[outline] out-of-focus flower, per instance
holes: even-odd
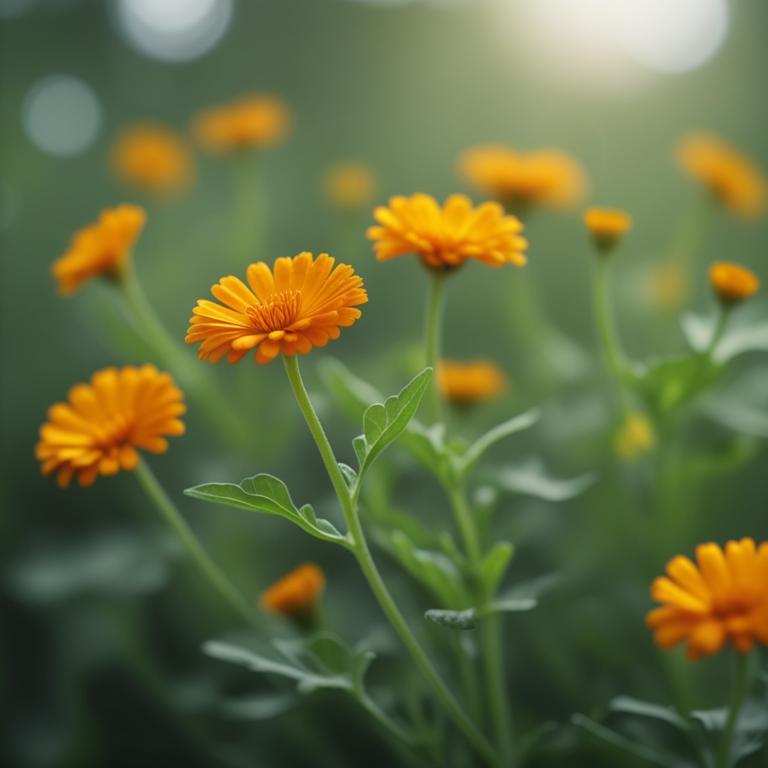
[[[684,138],[678,147],[678,159],[681,166],[691,177],[706,188],[727,208],[734,214],[747,218],[753,218],[764,212],[768,190],[768,183],[762,171],[751,159],[716,136],[705,134],[696,134]]]
[[[154,123],[140,123],[128,127],[119,135],[112,146],[111,155],[112,165],[117,176],[127,183],[147,191],[166,194],[179,190],[188,184],[192,177],[192,160],[190,152],[184,140],[166,126]]]
[[[157,453],[166,452],[168,445],[165,437],[183,435],[184,425],[179,418],[186,410],[182,394],[169,374],[159,372],[152,364],[139,367],[107,368],[94,373],[89,384],[80,383],[70,389],[67,403],[55,403],[48,411],[48,421],[40,428],[40,440],[36,447],[36,458],[41,461],[43,474],[57,473],[58,484],[65,488],[76,474],[81,486],[90,486],[98,475],[114,475],[121,469],[130,470],[135,468],[139,458],[136,448]]]
[[[541,205],[556,207],[566,207],[576,205],[583,199],[586,189],[586,175],[580,163],[570,155],[560,150],[540,150],[522,153],[504,146],[489,145],[471,148],[462,155],[459,162],[459,170],[467,181],[485,194],[491,195],[514,209]]]
[[[645,277],[645,290],[649,302],[660,309],[671,310],[676,310],[681,307],[689,295],[690,291],[690,280],[687,272],[683,266],[677,263],[669,261],[655,263],[649,269]]]
[[[617,209],[591,207],[584,213],[584,223],[595,245],[596,249],[602,252],[608,252],[614,248],[628,231],[632,224],[632,217],[625,212]]]
[[[440,361],[437,373],[437,379],[439,390],[445,399],[457,405],[467,405],[488,400],[497,396],[507,387],[507,378],[503,370],[494,362],[490,360],[481,360],[466,362],[445,359]]]
[[[377,184],[376,177],[372,169],[365,165],[357,163],[346,163],[334,167],[329,170],[324,180],[324,194],[328,201],[337,208],[350,210],[358,209],[370,203],[376,194]]]
[[[146,213],[142,208],[129,204],[124,204],[111,209],[104,210],[96,223],[89,225],[75,233],[66,252],[53,263],[51,270],[61,294],[68,295],[76,291],[83,282],[100,275],[114,277],[123,268],[138,237],[145,223]]]
[[[652,424],[642,413],[630,413],[620,427],[614,438],[614,448],[617,456],[624,461],[633,461],[649,453],[655,445],[655,434]]]
[[[763,542],[758,549],[750,537],[738,541],[728,541],[724,551],[715,543],[702,544],[696,548],[696,565],[685,556],[676,556],[667,565],[667,575],[656,579],[651,586],[651,597],[663,605],[652,610],[647,617],[647,624],[654,632],[657,645],[668,649],[686,640],[688,657],[693,660],[716,653],[728,642],[742,653],[747,653],[758,643],[768,646],[768,542]]]
[[[270,94],[255,94],[246,96],[224,105],[210,108],[202,112],[194,121],[194,133],[201,145],[212,152],[225,152],[265,147],[276,144],[284,138],[290,126],[290,112],[284,102],[277,96]]]
[[[525,250],[528,244],[521,234],[524,225],[515,217],[506,214],[499,203],[487,202],[475,207],[466,196],[456,194],[449,197],[442,208],[433,197],[425,194],[416,194],[410,197],[397,196],[390,199],[388,207],[376,207],[374,215],[379,225],[368,228],[367,237],[374,241],[378,260],[383,261],[407,254],[418,254],[426,266],[439,270],[453,269],[472,259],[494,267],[500,267],[510,263],[522,267],[526,262]]]
[[[263,609],[268,612],[292,617],[310,614],[316,605],[323,591],[325,584],[324,572],[315,563],[305,563],[292,571],[276,582],[263,592],[260,599],[260,603]]]
[[[351,326],[362,315],[357,306],[368,302],[362,279],[350,265],[340,264],[334,268],[335,259],[323,253],[314,259],[312,253],[304,252],[292,258],[285,257],[276,259],[272,270],[264,261],[249,265],[247,272],[248,286],[234,276],[223,277],[210,291],[222,304],[206,300],[198,300],[185,341],[192,344],[200,342],[199,357],[215,363],[225,355],[230,363],[238,362],[249,350],[256,349],[255,361],[261,364],[270,362],[280,353],[287,355],[306,354],[314,347],[322,347],[340,335],[340,327]]]
[[[712,288],[718,298],[725,304],[729,305],[741,302],[751,297],[759,290],[760,285],[759,278],[750,270],[737,264],[725,262],[717,262],[710,267],[709,277]]]

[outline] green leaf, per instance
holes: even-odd
[[[653,412],[660,415],[668,414],[691,400],[701,392],[712,385],[722,372],[721,366],[714,363],[706,356],[694,355],[685,357],[664,359],[649,365],[636,379],[639,392]]]
[[[416,420],[412,420],[403,434],[401,440],[402,445],[410,454],[414,458],[429,470],[439,479],[444,482],[448,482],[456,476],[456,470],[452,461],[452,456],[445,443],[445,426],[441,423],[427,427]]]
[[[482,584],[485,594],[490,595],[495,594],[502,580],[514,551],[513,545],[507,542],[497,542],[483,558],[478,567],[478,576]]]
[[[261,721],[271,719],[280,715],[292,708],[297,700],[296,695],[289,691],[257,693],[223,700],[219,703],[218,710],[224,716],[239,720],[252,721]]]
[[[300,508],[296,507],[285,484],[276,477],[266,474],[261,474],[243,480],[240,484],[224,483],[211,483],[196,486],[185,490],[185,494],[194,498],[246,510],[261,512],[286,518],[316,538],[349,547],[349,540],[336,529],[328,520],[317,518],[311,505],[305,505]]]
[[[372,404],[382,400],[382,394],[372,386],[353,374],[338,360],[331,358],[324,358],[320,365],[320,373],[328,389],[336,398],[339,404],[346,413],[357,422],[361,419],[366,408]]]
[[[723,364],[742,354],[753,352],[763,352],[768,351],[768,322],[764,321],[737,324],[729,323],[725,333],[715,348],[713,356],[717,363]],[[681,320],[682,329],[687,340],[692,349],[698,352],[705,351],[712,337],[716,323],[716,317],[707,317],[693,313],[686,313]]]
[[[508,492],[526,495],[552,502],[558,502],[568,500],[577,496],[594,483],[595,476],[592,472],[568,479],[559,479],[549,476],[539,460],[531,459],[516,467],[510,467],[497,470],[492,474],[491,478],[500,489]]]
[[[725,388],[719,388],[717,392],[707,396],[701,404],[702,411],[715,422],[731,430],[755,437],[768,438],[768,388],[765,383],[768,378],[768,366],[762,365],[749,369]]]
[[[351,467],[343,462],[339,462],[338,465],[344,479],[348,487],[349,488],[353,488],[357,481],[357,472]]]
[[[477,624],[477,614],[474,608],[470,608],[462,611],[435,609],[427,610],[424,615],[427,620],[452,630],[470,630],[475,628]]]
[[[619,696],[612,700],[609,705],[610,711],[623,714],[647,718],[659,721],[685,732],[690,732],[690,726],[688,721],[676,713],[674,709],[626,696]]]

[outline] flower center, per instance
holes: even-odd
[[[103,420],[99,425],[94,437],[94,441],[99,448],[104,449],[128,443],[135,424],[135,418],[132,412],[118,412],[111,415]]]
[[[288,290],[272,294],[267,301],[258,305],[249,306],[246,311],[249,319],[257,330],[264,332],[268,332],[286,329],[298,319],[301,295],[299,291]]]

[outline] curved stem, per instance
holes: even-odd
[[[610,371],[621,384],[624,380],[627,374],[626,364],[617,337],[614,322],[609,303],[607,278],[608,268],[608,260],[603,254],[596,254],[594,272],[594,308],[595,320],[605,362]]]
[[[255,613],[248,602],[209,556],[204,549],[145,461],[141,457],[135,471],[140,484],[160,514],[172,528],[188,552],[212,585],[239,616],[243,618],[248,624],[258,626],[258,621]]]
[[[705,357],[712,358],[715,351],[724,334],[729,320],[731,307],[720,303],[718,316],[710,340],[701,354]]]
[[[442,402],[438,384],[439,364],[441,353],[441,334],[445,291],[446,273],[435,270],[429,270],[428,294],[424,332],[425,366],[433,368],[433,372],[428,401],[430,412],[430,418],[435,422],[442,420]]]
[[[315,411],[302,380],[296,356],[283,356],[286,372],[301,412],[315,441],[349,527],[348,534],[352,543],[352,550],[365,577],[380,606],[434,693],[456,725],[481,756],[491,764],[496,764],[496,757],[491,746],[477,728],[469,719],[432,664],[429,658],[414,635],[387,588],[372,557],[356,508],[340,470],[333,450]]]
[[[736,652],[736,661],[732,681],[732,693],[726,722],[716,764],[718,768],[731,768],[732,764],[732,748],[738,722],[739,715],[749,689],[750,667],[749,654]]]

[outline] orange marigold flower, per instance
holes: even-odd
[[[354,163],[347,163],[330,168],[324,180],[324,189],[325,195],[329,202],[338,208],[347,209],[354,209],[359,208],[371,202],[375,195],[377,186],[376,177],[372,169],[365,165]]]
[[[65,488],[76,473],[81,486],[90,486],[98,475],[114,475],[121,469],[130,470],[135,468],[139,458],[136,448],[158,453],[166,452],[168,445],[165,437],[183,435],[184,425],[178,417],[186,411],[182,394],[169,374],[159,372],[152,364],[140,367],[106,368],[95,373],[89,384],[77,384],[68,392],[68,402],[55,404],[48,410],[48,421],[40,428],[40,440],[36,447],[36,457],[41,461],[43,474],[58,473],[57,482]]]
[[[710,283],[716,295],[726,304],[738,303],[751,297],[759,290],[760,282],[757,276],[750,270],[735,263],[717,262],[710,267],[709,274]]]
[[[111,153],[112,165],[116,174],[127,183],[152,192],[169,193],[177,190],[189,183],[192,175],[192,161],[190,153],[183,139],[164,125],[146,122],[130,126],[123,131],[114,142]]]
[[[223,152],[269,146],[278,143],[287,133],[290,122],[290,113],[283,101],[273,94],[254,94],[243,97],[224,105],[207,109],[198,116],[194,123],[194,133],[201,144],[210,151]]]
[[[617,209],[594,207],[585,210],[584,219],[585,225],[597,249],[604,252],[612,250],[629,230],[632,224],[632,219],[630,215],[623,211]]]
[[[481,191],[498,199],[513,207],[527,207],[533,205],[544,205],[558,207],[574,205],[583,198],[586,188],[586,174],[576,159],[561,150],[540,150],[522,153],[504,146],[490,145],[474,147],[468,150],[460,158],[459,169],[468,182]]]
[[[389,206],[376,208],[374,214],[379,225],[370,227],[367,232],[368,238],[374,241],[378,260],[383,261],[409,253],[417,253],[429,268],[446,270],[460,266],[470,258],[494,267],[501,267],[508,263],[521,266],[526,263],[525,250],[528,242],[520,235],[524,225],[515,217],[506,214],[499,203],[487,202],[475,207],[466,196],[457,194],[450,196],[442,208],[433,197],[425,194],[416,194],[410,197],[397,196],[390,199]]]
[[[340,327],[351,326],[362,314],[356,307],[368,301],[362,278],[349,265],[339,264],[334,268],[335,259],[324,253],[314,259],[312,253],[304,252],[292,258],[285,257],[275,260],[273,270],[264,262],[252,264],[247,268],[247,285],[234,276],[223,277],[210,291],[222,304],[206,300],[198,300],[185,341],[189,343],[201,342],[198,357],[216,362],[226,354],[230,363],[238,362],[249,350],[256,349],[256,363],[268,363],[280,353],[287,355],[306,354],[314,347],[322,347],[340,335]]]
[[[704,134],[696,134],[684,138],[678,149],[678,159],[681,166],[690,176],[705,187],[724,205],[734,214],[747,218],[753,218],[763,213],[768,193],[768,183],[762,171],[751,159],[716,136]]]
[[[270,613],[292,616],[300,616],[310,613],[319,600],[325,585],[325,579],[323,571],[315,563],[305,563],[292,571],[271,586],[261,595],[260,602],[263,609]]]
[[[676,556],[667,565],[667,575],[656,579],[651,586],[651,597],[664,605],[652,610],[647,617],[647,625],[654,631],[657,644],[663,648],[670,648],[686,640],[688,657],[694,660],[716,653],[729,642],[741,653],[749,652],[757,642],[768,646],[768,541],[758,547],[750,537],[737,541],[729,541],[724,550],[715,543],[702,544],[696,548],[696,564],[685,556]]]
[[[464,362],[444,359],[440,361],[437,373],[437,379],[439,390],[445,399],[458,405],[466,405],[490,399],[500,394],[507,387],[507,378],[503,370],[494,362],[490,360],[481,360],[469,362]]]
[[[104,210],[96,223],[89,225],[75,233],[66,252],[53,263],[51,271],[58,284],[59,292],[67,296],[76,291],[83,282],[100,275],[115,277],[126,263],[132,248],[144,226],[146,215],[143,209],[134,205],[124,204],[114,208]]]

